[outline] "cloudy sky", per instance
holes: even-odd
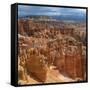
[[[41,6],[43,7],[39,6],[35,6],[23,5],[18,5],[18,16],[22,16],[33,15],[49,15],[47,16],[56,15],[81,15],[81,16],[86,14],[86,10],[84,9],[68,8],[58,7],[49,7]]]

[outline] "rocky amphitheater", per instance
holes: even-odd
[[[25,19],[19,19],[18,22],[18,84],[22,85],[27,84],[34,84],[53,83],[72,82],[82,81],[86,80],[86,43],[87,45],[86,38],[86,25],[83,23],[72,23],[56,21],[52,21],[46,20],[48,21],[41,20]]]

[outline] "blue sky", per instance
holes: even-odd
[[[86,14],[86,10],[84,9],[68,8],[67,8],[59,7],[61,8],[57,7],[47,7],[41,6],[43,7],[39,6],[34,6],[22,5],[18,5],[18,16],[22,16],[33,15],[46,15],[50,16],[57,15],[74,15],[79,16],[77,15],[82,16]]]

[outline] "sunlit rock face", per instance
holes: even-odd
[[[28,19],[28,20],[19,19],[18,22],[18,63],[18,83],[21,84],[34,84],[47,83],[66,82],[79,81],[86,80],[86,35],[86,31],[82,29],[84,28],[85,30],[85,25],[81,25],[83,24],[79,22],[77,27],[76,23],[60,22],[54,21],[40,21]]]

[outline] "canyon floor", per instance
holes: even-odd
[[[52,83],[58,83],[69,82],[73,82],[77,81],[73,79],[66,76],[65,76],[58,71],[55,66],[50,66],[52,67],[48,68],[46,81],[44,82],[39,82],[36,77],[31,78],[33,77],[32,76],[28,76],[28,81],[27,82],[25,81],[19,81],[23,84],[39,84]]]

